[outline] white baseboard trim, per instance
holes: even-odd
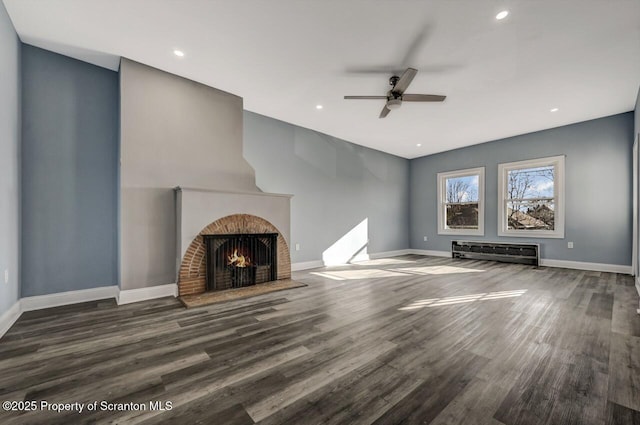
[[[321,260],[315,260],[317,261],[300,262],[291,264],[291,270],[294,271],[298,271],[311,269],[323,267],[325,266],[324,262]]]
[[[398,250],[382,252],[374,253],[369,254],[369,258],[372,259],[378,259],[383,258],[394,257],[411,254],[412,253],[410,249],[405,249],[403,250]]]
[[[411,254],[420,255],[430,256],[441,257],[447,257],[451,258],[451,252],[449,251],[426,250],[418,249],[410,249],[408,250]]]
[[[541,259],[540,264],[541,266],[605,272],[625,274],[632,274],[632,266],[611,264],[585,262],[549,259]],[[415,249],[400,250],[374,253],[355,257],[351,262],[365,261],[369,259],[375,259],[391,257],[410,254],[440,257],[451,258],[451,251],[446,251]],[[313,261],[292,264],[292,271],[308,270],[308,269],[324,267],[325,263],[321,260]],[[640,283],[638,283],[638,291],[640,295]]]
[[[3,314],[0,318],[0,338],[5,334],[18,319],[22,312],[20,299],[14,303],[12,307]]]
[[[413,250],[407,249],[402,250],[398,250],[381,252],[364,254],[357,255],[345,264],[354,263],[376,259],[392,257],[411,254]],[[292,271],[299,271],[336,265],[345,265],[343,264],[327,264],[322,260],[292,263],[291,268]]]
[[[159,285],[150,287],[126,290],[121,290],[118,292],[116,300],[119,305],[127,304],[147,300],[171,296],[176,297],[178,296],[178,287],[176,283],[172,283],[170,284]]]
[[[20,300],[21,308],[22,312],[37,310],[54,307],[104,299],[116,298],[118,290],[118,286],[106,286],[102,287],[57,293],[44,295],[25,297]]]
[[[632,266],[609,264],[572,261],[548,259],[541,259],[540,264],[542,266],[594,271],[608,272],[626,274],[632,274]],[[441,257],[451,257],[451,252],[447,251],[422,250],[420,249],[411,249],[406,251],[408,251],[412,254]]]
[[[640,277],[636,277],[635,282],[635,287],[638,293],[638,294],[640,298]],[[640,314],[640,299],[639,301],[639,308],[637,309],[637,313]]]
[[[632,266],[623,265],[583,262],[562,260],[546,259],[540,259],[540,266],[583,270],[594,271],[607,272],[625,274],[632,274]]]

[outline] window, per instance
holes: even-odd
[[[438,234],[479,235],[484,235],[484,167],[470,169],[438,173]]]
[[[498,188],[499,203],[498,210],[498,236],[505,236],[559,238],[564,238],[564,156],[551,157],[510,163],[500,164],[498,170],[499,177]]]

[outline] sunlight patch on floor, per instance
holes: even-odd
[[[502,291],[486,293],[474,294],[441,298],[437,298],[418,300],[413,302],[407,306],[399,308],[399,310],[414,310],[426,307],[435,307],[480,301],[492,300],[519,297],[526,293],[526,288],[521,290]]]
[[[415,260],[407,260],[392,258],[383,258],[381,259],[377,259],[361,261],[355,263],[356,265],[377,266],[385,265],[402,264],[406,264],[415,263]]]
[[[318,276],[331,279],[333,280],[342,281],[347,279],[341,277],[335,276],[329,273],[317,272],[310,272],[310,274],[317,276]]]
[[[342,270],[318,272],[311,272],[311,274],[335,280],[349,280],[392,277],[397,277],[406,276],[406,274],[388,270],[372,269],[359,269],[357,270]]]
[[[484,270],[442,265],[438,266],[410,267],[404,268],[400,268],[396,269],[397,271],[407,273],[423,275],[441,275],[445,274],[468,273],[475,273],[484,272]]]
[[[421,275],[440,275],[466,273],[479,273],[485,270],[442,265],[437,266],[413,267],[407,267],[387,269],[370,268],[343,270],[337,270],[333,271],[329,270],[321,272],[310,272],[314,275],[340,281],[341,280],[350,280],[379,278],[400,277],[408,274]]]

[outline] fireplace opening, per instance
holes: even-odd
[[[266,233],[262,234],[227,234],[203,235],[206,249],[206,289],[212,291],[244,287],[275,280],[277,279],[277,233]]]

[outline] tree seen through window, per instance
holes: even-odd
[[[479,192],[478,190],[479,178],[478,174],[469,176],[446,178],[446,201],[445,205],[446,211],[446,227],[450,229],[478,229],[478,220]]]
[[[506,211],[508,219],[508,229],[529,230],[555,230],[555,210],[554,185],[555,169],[553,165],[539,167],[508,170],[507,187]]]

